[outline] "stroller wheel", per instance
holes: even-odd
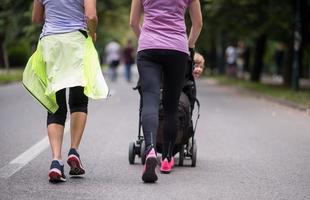
[[[192,161],[191,166],[194,167],[196,166],[197,156],[197,146],[195,138],[192,146],[192,158],[191,156]]]
[[[140,154],[142,166],[143,165],[145,164],[145,159],[146,159],[144,154],[145,148],[145,141],[143,140],[141,144]]]
[[[131,142],[129,145],[129,155],[128,153],[129,162],[130,164],[134,164],[135,160],[135,142]]]
[[[185,151],[184,146],[183,144],[179,152],[179,166],[183,166],[183,165],[185,154],[184,149]]]

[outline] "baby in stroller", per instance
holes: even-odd
[[[184,158],[190,158],[192,167],[196,166],[197,151],[197,147],[196,142],[194,137],[199,116],[199,109],[200,105],[198,100],[196,97],[196,89],[195,78],[198,78],[201,74],[203,70],[204,66],[204,58],[199,53],[195,53],[194,58],[194,63],[190,59],[188,62],[184,84],[180,98],[178,108],[178,128],[176,140],[174,145],[172,159],[171,157],[172,167],[174,164],[174,156],[179,152],[179,166],[183,165]],[[138,137],[136,141],[130,143],[129,148],[129,163],[134,164],[136,154],[140,157],[143,165],[145,162],[145,157],[144,153],[145,145],[144,138],[141,133],[141,113],[143,105],[142,98],[140,98],[139,121],[139,128]],[[156,144],[157,152],[160,153],[162,152],[163,137],[163,126],[165,119],[163,111],[162,101],[160,101],[159,121]],[[193,123],[192,117],[195,104],[196,103],[198,107],[198,111],[197,116],[195,123]],[[141,87],[138,81],[137,85],[134,89],[138,90],[141,97]]]

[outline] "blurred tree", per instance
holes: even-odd
[[[4,66],[8,69],[10,65],[8,57],[8,49],[17,44],[20,40],[24,45],[25,41],[29,46],[29,50],[34,48],[38,39],[42,26],[31,25],[32,5],[33,1],[15,0],[1,0],[0,9],[0,66]],[[99,18],[99,23],[97,37],[98,35],[98,41],[96,45],[100,48],[104,46],[107,42],[113,38],[124,40],[124,39],[130,31],[128,24],[129,12],[131,0],[120,0],[116,1],[112,0],[107,0],[103,1],[97,1],[97,10]]]
[[[288,86],[292,86],[295,90],[299,88],[299,79],[302,74],[302,70],[306,68],[304,62],[303,63],[304,58],[304,54],[308,46],[309,50],[309,33],[310,25],[309,21],[310,15],[310,1],[299,0],[290,1],[290,11],[288,12],[291,16],[292,20],[293,21],[289,30],[288,29],[289,37],[287,41],[288,50],[285,62],[284,69],[284,84]],[[298,50],[295,55],[294,63],[293,64],[294,53],[296,46],[296,42],[298,43],[300,42]],[[300,40],[299,42],[296,40]]]
[[[25,14],[29,9],[31,2],[22,0],[2,0],[0,6],[0,47],[1,45],[0,54],[0,66],[4,66],[8,70],[10,66],[8,58],[8,46],[16,44],[16,42],[20,37],[24,36],[23,28],[31,22],[26,18],[25,19]]]
[[[97,48],[100,54],[104,53],[104,48],[107,43],[113,39],[115,39],[124,44],[128,37],[132,37],[135,38],[129,26],[129,16],[130,10],[131,0],[107,0],[105,1],[97,1],[97,9],[99,20],[99,25],[97,31],[98,40],[96,43]]]
[[[224,51],[226,46],[231,42],[235,43],[239,40],[244,40],[249,48],[253,51],[251,61],[251,79],[258,82],[264,66],[263,60],[267,40],[278,41],[286,44],[288,50],[285,57],[284,76],[286,84],[291,84],[294,34],[294,4],[295,0],[200,0],[203,14],[204,26],[196,46],[198,50],[207,57],[208,64],[219,69],[224,73]],[[38,38],[42,27],[31,25],[31,9],[33,1],[15,0],[1,0],[0,9],[0,66],[9,67],[8,53],[8,49],[13,46],[18,46],[18,44],[29,45],[29,49],[36,44]],[[99,19],[97,47],[100,53],[107,42],[112,39],[116,39],[123,43],[129,38],[135,39],[135,38],[128,24],[131,0],[107,0],[103,1],[97,1],[97,8]],[[310,0],[298,0],[302,4],[300,12],[301,17],[302,43],[299,59],[303,60],[305,49],[310,53],[309,44],[309,12]],[[307,63],[301,62],[305,67]]]
[[[245,39],[254,43],[255,50],[254,63],[251,73],[251,80],[256,81],[260,80],[260,74],[262,70],[262,63],[266,40],[267,35],[265,34],[268,24],[262,22],[266,21],[268,10],[268,0],[252,1],[240,0],[219,0],[215,1],[212,1],[212,5],[204,7],[205,11],[207,14],[206,24],[207,28],[207,33],[219,38],[214,40],[219,44],[214,45],[218,48],[221,48],[221,56],[217,57],[223,57],[225,47],[229,44],[236,44],[239,39],[243,40]],[[222,60],[220,63],[223,64]]]
[[[222,61],[218,62],[218,58],[223,59],[224,49],[230,43],[235,43],[239,40],[245,40],[254,52],[251,67],[251,81],[259,81],[264,66],[263,59],[267,40],[279,41],[285,44],[288,48],[286,55],[286,59],[284,73],[285,82],[291,84],[292,66],[292,56],[294,25],[294,8],[293,6],[295,1],[291,0],[215,0],[207,2],[210,4],[202,4],[202,8],[204,15],[204,25],[206,29],[199,38],[204,38],[204,42],[199,44],[200,48],[205,50],[210,53],[216,48],[217,56],[216,62],[222,65]],[[302,2],[301,10],[302,32],[303,38],[309,38],[309,1],[298,0]],[[309,39],[302,41],[301,55],[303,48],[309,46]]]

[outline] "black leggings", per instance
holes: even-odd
[[[165,119],[164,128],[164,140],[162,153],[162,157],[170,159],[173,150],[177,132],[177,111],[179,99],[184,82],[185,72],[188,56],[187,54],[179,51],[158,49],[151,49],[138,52],[137,59],[138,68],[142,89],[142,100],[143,104],[142,111],[142,126],[146,145],[145,152],[156,146],[156,137],[157,133],[160,98],[160,93],[161,79],[163,76],[163,91],[162,95]]]
[[[88,104],[88,98],[84,93],[84,88],[79,86],[75,87],[71,87],[69,90],[69,104],[70,112],[71,114],[75,112],[82,112],[87,113],[88,109],[87,110]],[[56,92],[56,98],[59,108],[54,114],[48,113],[47,118],[47,126],[50,124],[54,123],[59,124],[64,126],[65,124],[67,113],[66,93],[66,89],[63,89]]]

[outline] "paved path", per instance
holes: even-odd
[[[129,165],[128,160],[128,144],[136,139],[138,118],[138,105],[139,97],[123,79],[115,83],[109,83],[113,96],[108,101],[90,102],[88,123],[80,149],[82,160],[87,170],[85,178],[68,178],[66,183],[55,185],[48,183],[47,175],[50,162],[50,151],[44,138],[46,137],[45,122],[46,113],[26,92],[19,83],[0,86],[0,199],[39,199],[130,199],[153,200],[164,199],[253,200],[310,200],[310,118],[308,114],[265,101],[241,94],[230,88],[216,86],[203,79],[198,82],[199,98],[201,102],[201,118],[197,128],[198,159],[196,168],[186,167],[175,167],[173,172],[168,175],[160,174],[158,184],[143,184],[141,180],[142,167],[140,163]],[[63,151],[64,158],[69,147],[69,134],[66,134]],[[34,150],[27,154],[22,154],[29,149]],[[11,162],[20,155],[18,162]],[[42,142],[33,149],[33,145]],[[36,151],[40,151],[38,155],[34,155]],[[68,173],[67,165],[64,172]]]

